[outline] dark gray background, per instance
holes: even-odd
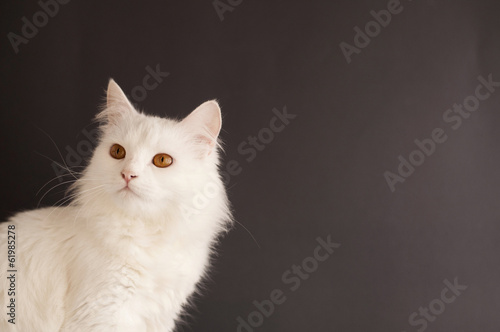
[[[181,331],[237,331],[237,316],[246,318],[255,308],[252,301],[268,299],[273,289],[282,289],[288,299],[255,331],[417,331],[408,321],[409,316],[439,297],[446,278],[469,287],[428,326],[427,331],[500,331],[499,206],[500,183],[499,164],[500,91],[495,92],[455,131],[441,118],[446,110],[475,92],[478,74],[500,81],[500,6],[497,1],[464,1],[402,0],[403,12],[393,16],[391,22],[348,64],[339,46],[342,41],[353,44],[354,28],[373,20],[369,11],[386,9],[388,1],[243,1],[225,14],[222,22],[210,1],[72,1],[60,7],[59,11],[16,55],[7,37],[8,32],[21,33],[23,15],[31,20],[40,7],[36,1],[1,2],[1,104],[0,139],[2,158],[1,219],[14,211],[36,207],[42,195],[35,192],[55,175],[49,159],[61,160],[49,134],[65,157],[67,147],[75,149],[86,138],[80,133],[90,125],[110,76],[128,93],[143,81],[146,66],[159,66],[170,75],[138,105],[154,115],[184,116],[202,102],[217,97],[224,113],[225,163],[235,158],[244,169],[227,184],[237,220],[248,228],[261,248],[239,224],[222,242],[211,277]],[[398,183],[392,193],[383,176],[385,171],[397,172],[399,154],[406,158],[416,147],[414,140],[428,138],[434,128],[442,128],[449,137],[404,183]],[[280,280],[284,272],[313,254],[317,237],[328,237],[342,246],[293,292]],[[282,109],[298,116],[250,163],[238,151],[238,145],[268,125],[274,108]],[[62,185],[45,196],[41,205],[53,204],[64,195]]]

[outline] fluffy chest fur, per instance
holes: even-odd
[[[72,315],[69,320],[74,323],[64,328],[71,330],[88,323],[90,317],[94,317],[96,326],[103,323],[97,320],[105,319],[110,328],[114,328],[118,331],[167,331],[186,303],[188,296],[194,292],[196,285],[205,272],[210,254],[210,246],[214,233],[200,232],[186,232],[184,237],[174,230],[170,232],[158,231],[140,223],[136,226],[137,220],[124,220],[115,216],[116,220],[106,220],[107,224],[121,224],[122,228],[107,228],[113,231],[113,236],[106,237],[110,234],[102,229],[99,222],[95,223],[96,227],[80,229],[73,242],[92,248],[84,251],[76,247],[69,250],[74,256],[68,267],[68,276],[67,309]],[[102,230],[99,235],[95,237],[95,228]]]

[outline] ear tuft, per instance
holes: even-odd
[[[208,155],[212,152],[217,144],[217,138],[220,132],[222,124],[221,111],[218,103],[214,100],[210,100],[200,105],[185,118],[180,122],[190,130],[194,134],[197,141],[204,145],[204,153],[202,154]]]
[[[108,85],[106,96],[106,103],[103,111],[99,113],[96,117],[97,120],[103,121],[108,124],[116,123],[123,115],[138,113],[130,102],[125,94],[116,82],[112,79],[110,79]]]

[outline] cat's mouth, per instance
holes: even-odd
[[[140,197],[134,190],[127,185],[118,191],[123,195],[127,195],[126,196],[132,195],[136,197]]]

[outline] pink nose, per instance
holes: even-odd
[[[127,184],[132,180],[132,179],[137,177],[138,176],[129,171],[123,171],[121,174],[123,179],[125,180]]]

